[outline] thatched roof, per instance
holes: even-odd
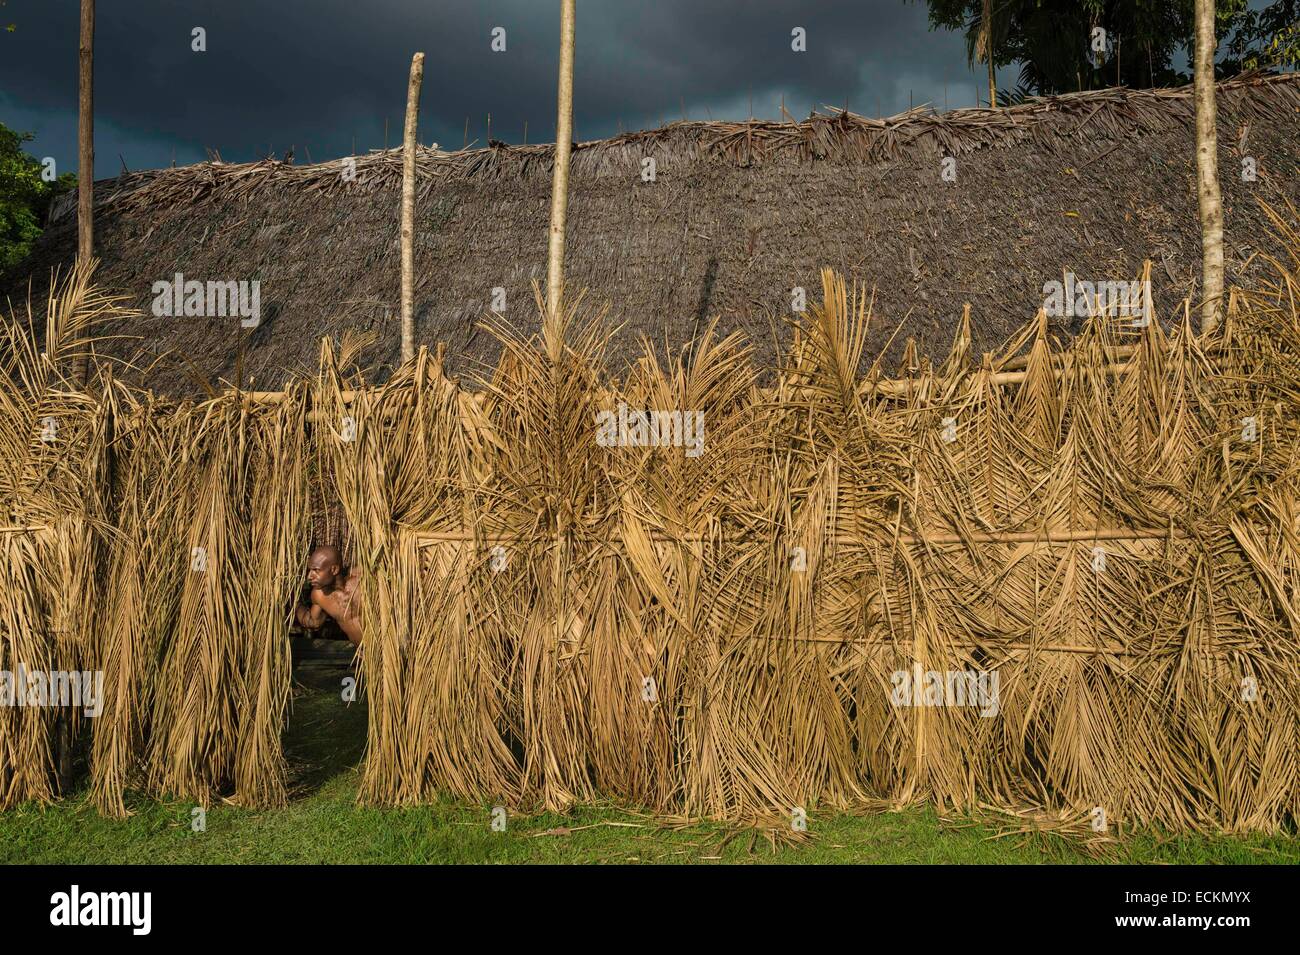
[[[827,265],[877,289],[872,346],[881,346],[903,322],[895,348],[910,334],[934,353],[945,349],[964,302],[971,302],[975,348],[991,348],[1041,306],[1044,283],[1067,271],[1097,281],[1132,279],[1150,257],[1157,314],[1168,319],[1199,276],[1191,88],[1142,91],[1116,89],[1046,98],[1003,110],[965,109],[938,115],[925,106],[882,121],[837,111],[796,123],[683,122],[574,146],[565,274],[623,326],[616,358],[636,354],[643,334],[676,350],[717,315],[752,338],[761,360],[773,354],[772,337],[786,337],[792,286],[819,289],[818,269]],[[189,375],[274,387],[286,368],[314,368],[320,337],[368,327],[381,336],[369,358],[382,368],[398,359],[400,149],[313,165],[217,162],[123,175],[97,184],[96,248],[104,261],[101,278],[146,312],[121,334],[139,335],[145,361],[174,350],[184,361],[165,361],[148,379],[161,389],[185,388]],[[530,281],[544,277],[553,146],[492,143],[486,148],[420,154],[416,261],[417,341],[447,343],[449,369],[469,372],[497,355],[494,338],[478,328],[496,286],[506,289],[505,320],[517,326],[537,323]],[[1219,134],[1230,282],[1266,237],[1265,219],[1255,199],[1299,201],[1300,74],[1237,79],[1219,85]],[[154,318],[152,284],[178,273],[199,281],[260,280],[262,324],[249,331],[233,319]],[[0,287],[15,299],[75,255],[75,215],[64,205],[21,274],[7,276]],[[1257,160],[1258,181],[1242,182],[1242,156]],[[941,178],[943,156],[956,156],[956,182]],[[643,158],[656,160],[656,182],[642,181]],[[1068,335],[1078,323],[1062,318],[1052,328]]]

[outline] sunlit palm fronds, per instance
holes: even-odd
[[[72,361],[86,350],[99,323],[133,314],[121,306],[122,297],[105,294],[93,284],[94,264],[80,265],[51,281],[43,335],[39,335],[30,301],[23,316],[13,315],[0,326],[0,546],[4,551],[4,583],[0,591],[0,672],[7,674],[13,692],[23,672],[80,670],[94,665],[99,629],[93,614],[105,586],[103,560],[111,493],[108,444],[112,437],[104,401],[73,388],[67,379]],[[78,708],[0,706],[0,807],[29,799],[45,800],[54,794],[52,732],[61,719],[65,746],[85,727]]]
[[[1234,295],[1221,335],[1197,337],[1188,319],[1134,330],[1103,311],[1067,346],[1050,339],[1041,313],[1000,351],[972,361],[968,314],[940,362],[908,349],[903,380],[861,375],[871,296],[829,273],[772,385],[762,386],[745,342],[711,328],[667,359],[651,347],[616,380],[605,362],[610,327],[577,296],[531,335],[489,320],[503,355],[478,392],[446,378],[439,353],[422,352],[379,387],[355,367],[360,340],[322,346],[319,375],[268,399],[231,391],[198,403],[163,401],[103,376],[94,398],[66,386],[57,371],[77,347],[55,341],[52,360],[11,322],[0,393],[0,486],[8,522],[0,531],[0,666],[96,665],[105,671],[105,701],[91,740],[91,790],[102,811],[122,814],[129,789],[271,807],[286,799],[280,740],[289,691],[287,625],[320,500],[337,499],[362,587],[363,644],[357,661],[370,719],[360,798],[376,804],[416,804],[441,794],[535,810],[606,798],[662,813],[747,820],[797,819],[798,811],[928,801],[940,807],[1035,806],[1068,828],[1093,820],[1205,830],[1273,830],[1294,825],[1300,801],[1300,515],[1296,504],[1300,470],[1300,301],[1293,215],[1281,214],[1272,278]],[[50,712],[0,708],[0,805],[54,797]],[[80,279],[57,302],[56,339],[112,305]],[[996,677],[991,700],[926,700],[928,675]],[[41,439],[53,417],[61,444]]]

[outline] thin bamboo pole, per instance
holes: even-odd
[[[78,262],[84,265],[89,263],[93,256],[93,203],[94,181],[93,104],[93,55],[95,24],[95,0],[81,0],[79,50],[78,101]],[[84,387],[89,377],[89,355],[78,354],[72,374],[74,381]]]
[[[1105,346],[1104,352],[1109,362],[1117,365],[1140,350],[1140,345],[1135,343],[1110,346]],[[1013,357],[1002,364],[1001,369],[1004,372],[1021,370],[1026,369],[1030,356],[1026,354]],[[1054,353],[1052,357],[1054,362],[1059,362],[1062,353]]]
[[[1148,659],[1159,654],[1148,647],[1137,651],[1112,644],[1097,646],[1058,644],[1032,644],[1020,642],[949,640],[950,646],[973,649],[1077,653],[1100,654]],[[749,639],[758,641],[781,640],[794,642],[821,643],[858,647],[890,647],[912,643],[911,638],[903,637],[880,640],[868,640],[851,637],[844,638],[783,634],[764,634],[760,635],[750,635]],[[1210,657],[1228,657],[1237,652],[1259,649],[1259,644],[1238,644],[1233,646],[1198,650],[1200,654]],[[1160,653],[1170,655],[1185,653],[1185,647],[1175,644]]]
[[[413,243],[416,184],[415,178],[418,114],[424,64],[424,52],[418,52],[413,55],[410,71],[404,133],[403,180],[401,215],[401,354],[403,363],[412,361],[414,357],[413,302]]]
[[[547,290],[547,302],[549,314],[556,317],[560,313],[563,278],[563,263],[566,227],[573,112],[572,108],[575,24],[575,0],[561,0],[561,41],[558,92],[557,121],[548,257]]]
[[[955,533],[927,534],[920,537],[904,536],[899,539],[909,543],[950,544],[968,543],[1017,543],[1036,542],[1061,543],[1100,540],[1116,541],[1172,538],[1184,538],[1188,536],[1182,529],[1165,527],[1146,527],[1142,528],[1115,528],[1081,529],[1051,528],[1045,531],[1039,530],[1007,532],[979,532],[963,535]],[[842,543],[851,544],[854,540],[845,538]]]
[[[920,378],[896,378],[862,382],[860,387],[863,394],[879,393],[893,397],[904,397],[918,390],[926,379]],[[1137,345],[1110,346],[1106,353],[1113,359],[1112,363],[1102,366],[1098,370],[1104,374],[1117,375],[1126,370],[1127,366],[1122,360],[1132,356],[1139,349]],[[1000,385],[1011,385],[1023,383],[1025,376],[1023,369],[1028,359],[1023,357],[1010,360],[1004,367],[1010,369],[995,373],[992,377],[992,383]],[[263,390],[237,392],[252,404],[278,404],[284,400],[285,392]],[[349,390],[341,393],[345,403],[351,403],[361,394],[376,394],[383,388],[375,387],[361,391]],[[487,398],[486,392],[467,392],[479,405],[483,405]],[[1058,366],[1054,370],[1054,375],[1059,378],[1063,368]],[[759,389],[765,393],[770,393],[772,389]],[[228,393],[235,394],[237,390],[231,389]]]
[[[920,389],[927,379],[917,378],[902,378],[900,379],[884,379],[875,382],[867,381],[862,383],[859,393],[863,395],[880,394],[889,397],[907,397]],[[1026,377],[1026,370],[995,372],[990,377],[990,383],[996,385],[1015,385],[1023,383]],[[1108,375],[1117,375],[1128,369],[1126,364],[1111,363],[1096,369],[1100,373]],[[1058,380],[1064,372],[1063,367],[1053,367],[1052,376]]]
[[[965,535],[947,532],[899,535],[898,542],[911,545],[926,543],[940,545],[971,543],[1061,543],[1095,541],[1155,540],[1169,538],[1184,539],[1189,536],[1184,529],[1167,527],[1141,527],[1137,528],[1104,528],[1090,529],[1054,528],[1042,530],[999,532],[978,532]],[[444,542],[469,542],[480,540],[492,544],[526,541],[559,540],[562,534],[512,534],[489,531],[477,532],[472,529],[433,531],[415,530],[417,547],[428,547]],[[695,542],[714,538],[698,534],[671,535],[655,529],[647,532],[651,540],[659,542]],[[723,532],[718,539],[727,542],[751,540],[758,535],[757,531]],[[872,542],[860,536],[836,535],[834,541],[837,547],[849,547]],[[610,536],[611,541],[620,541],[623,535],[615,530]]]
[[[1217,48],[1214,0],[1195,0],[1194,87],[1196,114],[1196,141],[1197,189],[1203,253],[1201,332],[1206,335],[1218,327],[1222,303],[1224,280],[1224,235],[1222,201],[1218,176],[1217,121],[1214,60]]]

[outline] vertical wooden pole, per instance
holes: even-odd
[[[81,0],[78,66],[78,265],[84,267],[91,262],[93,255],[93,194],[94,172],[93,127],[93,76],[94,0]],[[69,710],[60,708],[55,721],[54,739],[55,749],[55,772],[60,794],[72,787],[73,727]],[[74,383],[84,389],[89,379],[89,360],[86,354],[78,354],[73,363],[72,374]]]
[[[984,38],[984,49],[988,72],[988,77],[990,93],[990,108],[997,108],[997,96],[995,72],[993,57],[994,39],[992,17],[992,0],[983,0],[983,10],[982,14]]]
[[[413,299],[413,242],[416,181],[416,137],[420,96],[425,53],[417,52],[413,57],[410,71],[404,137],[403,185],[401,215],[401,355],[403,364],[414,359]]]
[[[94,177],[93,114],[93,57],[95,0],[81,0],[80,10],[78,134],[78,265],[88,265],[93,256],[93,199]],[[80,355],[75,359],[73,372],[76,383],[84,387],[88,378],[88,356]]]
[[[1223,212],[1217,165],[1217,113],[1215,95],[1215,54],[1217,47],[1214,0],[1195,0],[1194,93],[1195,97],[1198,200],[1203,253],[1202,285],[1203,299],[1201,321],[1201,333],[1209,333],[1217,329],[1224,286]]]
[[[561,45],[558,90],[557,137],[555,147],[552,202],[549,237],[547,285],[547,306],[550,316],[559,316],[563,281],[563,266],[572,129],[572,108],[575,20],[575,0],[561,0]]]

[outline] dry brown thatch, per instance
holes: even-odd
[[[92,269],[77,267],[66,279],[54,281],[43,353],[23,322],[7,321],[0,356],[0,500],[5,586],[0,597],[0,671],[103,670],[104,698],[95,719],[85,719],[80,705],[64,711],[83,741],[88,734],[93,793],[101,809],[121,815],[128,786],[205,801],[218,791],[255,806],[284,802],[284,768],[279,745],[288,693],[288,608],[296,594],[308,539],[306,386],[273,409],[250,415],[241,396],[219,398],[202,405],[163,403],[104,375],[89,395],[73,391],[65,376],[107,318],[123,317],[120,298],[102,294],[91,283]],[[2,706],[0,710],[0,807],[53,797],[53,728],[59,708]],[[204,549],[203,570],[195,565],[194,548]]]
[[[1052,347],[1041,315],[997,353],[973,362],[965,326],[941,366],[910,355],[914,376],[888,385],[858,374],[869,335],[868,298],[826,271],[823,301],[801,324],[773,388],[763,389],[744,341],[711,329],[678,360],[662,364],[651,349],[619,383],[607,373],[608,327],[577,303],[530,338],[497,324],[503,355],[483,395],[461,390],[427,351],[375,389],[326,341],[316,377],[269,401],[234,392],[197,404],[162,404],[112,381],[100,401],[54,393],[17,325],[9,333],[27,359],[7,366],[6,446],[17,452],[4,488],[11,520],[0,646],[6,660],[102,659],[112,704],[95,730],[94,783],[104,809],[119,812],[124,787],[273,805],[284,797],[278,736],[287,684],[285,629],[307,539],[308,459],[337,490],[362,578],[370,735],[361,795],[372,803],[415,803],[439,793],[555,810],[602,796],[672,814],[787,819],[792,810],[929,800],[940,806],[1031,805],[1181,829],[1272,830],[1294,824],[1300,803],[1300,672],[1296,489],[1300,431],[1288,411],[1300,398],[1300,233],[1274,216],[1285,258],[1271,258],[1272,279],[1234,298],[1222,336],[1203,342],[1186,322],[1129,333],[1101,315],[1064,351]],[[109,514],[125,586],[92,596],[113,626],[60,645],[56,584],[75,573],[77,539]],[[707,449],[600,447],[594,416],[618,403],[704,412]],[[0,713],[0,775],[5,803],[48,796],[48,716]],[[896,706],[890,696],[900,673],[997,671],[997,715],[966,707]],[[45,404],[78,423],[80,444],[57,455],[36,446],[31,430]],[[111,459],[113,494],[97,497],[104,473],[81,463]],[[189,563],[195,545],[208,554],[203,574]]]
[[[874,355],[901,325],[895,348],[914,335],[923,352],[945,349],[964,304],[971,301],[974,353],[1000,345],[1042,301],[1042,284],[1068,270],[1096,280],[1129,278],[1151,257],[1156,306],[1172,316],[1199,272],[1190,90],[1113,90],[1059,96],[997,111],[969,109],[937,115],[924,107],[882,121],[835,111],[798,123],[681,123],[579,145],[574,150],[567,281],[613,307],[611,318],[625,327],[609,346],[613,369],[640,356],[643,333],[664,360],[719,316],[721,332],[743,331],[765,368],[788,342],[793,286],[816,293],[825,266],[878,291],[867,352]],[[384,380],[397,362],[399,154],[389,151],[356,158],[357,179],[348,182],[343,160],[313,165],[211,163],[125,175],[97,184],[97,226],[106,258],[100,279],[127,292],[145,315],[117,329],[140,339],[108,349],[146,364],[173,352],[145,381],[154,389],[197,395],[195,381],[266,388],[315,371],[318,339],[356,327],[379,332],[371,380]],[[529,283],[543,276],[552,146],[492,144],[488,148],[421,155],[416,258],[416,338],[447,343],[450,373],[477,373],[497,362],[499,343],[478,328],[495,286],[506,289],[504,320],[522,333],[536,330]],[[1235,80],[1220,85],[1219,102],[1230,277],[1236,279],[1267,231],[1255,199],[1298,201],[1295,143],[1300,141],[1300,81],[1293,75]],[[192,279],[262,281],[262,325],[249,332],[233,320],[152,318],[152,284],[180,271]],[[72,222],[57,219],[32,260],[0,287],[18,297],[76,251]],[[957,157],[957,182],[942,181],[940,157]],[[1257,159],[1259,181],[1242,182],[1243,156]],[[641,159],[657,161],[656,183],[641,182]],[[1080,325],[1060,320],[1050,331],[1072,334]]]
[[[792,808],[924,799],[965,809],[986,802],[1059,806],[1085,817],[1100,806],[1111,820],[1187,829],[1270,830],[1294,822],[1300,791],[1300,665],[1293,594],[1297,428],[1281,410],[1295,395],[1300,323],[1294,262],[1279,262],[1275,284],[1237,301],[1229,331],[1207,351],[1185,322],[1169,337],[1154,324],[1123,346],[1110,321],[1095,321],[1067,352],[1051,349],[1041,316],[997,357],[972,366],[963,332],[940,372],[925,362],[906,390],[871,388],[856,376],[867,331],[865,299],[831,276],[774,392],[759,391],[742,344],[708,335],[686,362],[663,369],[649,353],[617,392],[603,383],[601,337],[588,326],[548,324],[533,342],[502,332],[503,352],[488,408],[447,384],[426,359],[349,406],[327,351],[322,386],[330,416],[355,416],[356,441],[331,436],[342,501],[357,534],[366,588],[371,737],[362,795],[383,804],[422,801],[439,791],[557,809],[605,795],[663,812],[748,818],[788,815]],[[700,409],[709,421],[709,453],[692,460],[676,449],[600,449],[590,439],[594,413],[621,398],[633,407]],[[974,709],[890,705],[897,673],[997,670],[1002,686],[996,718]],[[1257,440],[1241,438],[1243,418],[1257,418]],[[957,439],[944,440],[944,418],[956,419]],[[792,568],[793,548],[802,548],[805,570]],[[1001,377],[1015,364],[1018,388]]]
[[[0,330],[0,670],[11,682],[7,692],[17,693],[22,673],[95,668],[99,633],[87,608],[96,606],[106,590],[102,564],[110,496],[107,420],[88,396],[70,390],[65,375],[98,325],[123,313],[120,297],[105,294],[91,283],[92,269],[78,267],[56,282],[43,308],[45,351],[39,351],[29,329],[38,311],[28,302],[23,324],[14,316]],[[28,799],[47,800],[53,796],[53,733],[57,708],[0,705],[0,809]],[[70,714],[73,732],[83,728],[79,710]]]

